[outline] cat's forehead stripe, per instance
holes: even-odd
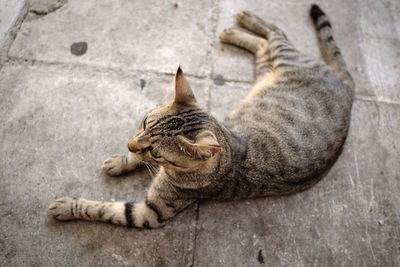
[[[191,109],[186,111],[175,114],[165,116],[156,121],[153,125],[148,125],[149,128],[153,129],[157,129],[171,123],[173,123],[179,120],[181,120],[185,122],[191,122],[195,121],[199,119],[203,120],[208,118],[208,116],[205,112],[198,108],[194,108],[196,109]]]
[[[201,111],[201,109],[199,108],[192,108],[194,109],[190,109],[176,114],[174,115],[177,116],[182,115],[196,111]]]
[[[195,112],[197,111],[201,111],[201,109],[197,108],[193,109],[192,109],[175,114],[167,115],[157,120],[153,125],[149,126],[149,127],[153,128],[169,119],[169,118],[174,117],[178,117],[183,115],[184,118],[198,114]],[[205,112],[201,112],[199,114],[203,113]]]
[[[200,130],[205,129],[204,125],[209,121],[207,113],[204,112],[199,109],[193,109],[185,112],[178,113],[177,115],[169,115],[162,118],[153,125],[149,127],[149,131],[150,137],[161,136],[174,136],[188,133]]]

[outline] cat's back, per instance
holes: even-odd
[[[241,168],[245,169],[253,179],[263,179],[267,176],[279,180],[302,184],[309,178],[311,183],[315,176],[333,164],[346,137],[349,123],[352,100],[351,92],[344,86],[335,72],[326,66],[316,65],[311,69],[294,69],[284,75],[277,73],[272,73],[255,83],[247,98],[243,102],[241,106],[225,119],[225,124],[230,128],[242,134],[246,140],[247,146],[245,159],[241,164]],[[291,190],[297,190],[292,186]]]

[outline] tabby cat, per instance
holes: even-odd
[[[181,69],[177,70],[175,78],[175,93],[173,101],[147,114],[142,122],[138,133],[128,144],[129,153],[124,155],[114,155],[103,163],[103,171],[112,176],[133,170],[143,163],[159,166],[159,170],[153,181],[143,202],[103,202],[67,197],[56,200],[49,208],[49,213],[59,220],[85,219],[141,228],[152,228],[161,226],[192,203],[205,199],[221,200],[221,201],[296,193],[314,185],[332,165],[340,153],[348,131],[353,96],[354,84],[332,35],[331,25],[326,15],[318,6],[312,5],[310,14],[316,28],[323,57],[328,65],[313,60],[297,51],[279,28],[264,21],[247,11],[238,12],[237,23],[249,31],[231,27],[220,34],[221,42],[235,45],[248,50],[255,55],[256,83],[239,107],[220,124],[197,104],[195,97]]]

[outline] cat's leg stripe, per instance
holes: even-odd
[[[101,219],[105,213],[105,209],[104,205],[99,209],[97,214],[99,219]]]
[[[127,202],[126,204],[125,202],[125,215],[127,223],[127,226],[132,227],[134,226],[133,214],[132,213],[133,205],[135,205],[131,202]]]
[[[72,204],[71,202],[70,209],[71,215],[74,216],[73,202]]]
[[[88,212],[89,206],[87,206],[85,210],[85,214],[90,220],[91,218],[91,217]]]
[[[285,62],[281,62],[274,66],[276,69],[281,68],[289,68],[293,67],[291,68],[295,67],[295,65]]]
[[[79,215],[80,218],[84,217],[82,215],[82,204],[80,204],[79,207],[78,211]]]
[[[275,48],[274,54],[275,53],[277,53],[290,52],[288,53],[293,52],[297,52],[296,50],[290,47],[285,46],[287,47],[280,49]]]
[[[283,47],[287,47],[287,45],[285,44],[280,43],[280,44],[275,47],[271,47],[271,49],[276,50],[277,50]]]
[[[274,56],[269,60],[272,62],[274,62],[276,60],[293,61],[297,60],[300,58],[296,55],[288,56],[289,55],[282,54],[278,54]]]
[[[75,211],[78,211],[78,200],[76,199],[74,199],[75,203]]]
[[[152,229],[152,227],[150,225],[148,220],[145,220],[144,224],[143,222],[143,228],[148,229]]]

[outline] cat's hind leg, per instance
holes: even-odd
[[[230,28],[222,31],[220,35],[220,39],[222,42],[232,44],[238,46],[247,50],[255,54],[260,53],[264,53],[267,49],[268,44],[266,40],[262,38],[239,28]]]
[[[132,171],[142,164],[143,164],[136,156],[134,153],[128,152],[130,153],[124,154],[117,154],[113,155],[109,158],[103,162],[102,167],[103,172],[108,175],[112,176],[116,176],[125,173]]]
[[[237,28],[229,28],[231,29],[226,29],[220,34],[219,39],[224,43],[232,44],[245,49],[251,52],[255,55],[255,62],[256,68],[255,67],[256,76],[256,80],[263,76],[273,68],[270,61],[270,57],[267,40],[263,38],[250,33],[244,30]]]
[[[285,68],[292,66],[311,67],[314,62],[304,55],[297,51],[291,43],[287,38],[285,34],[281,29],[274,25],[265,21],[248,11],[242,11],[237,14],[237,21],[239,25],[247,29],[264,37],[268,40],[269,56],[270,54],[269,60],[272,65],[274,69],[280,69],[280,71],[285,71],[284,67]]]
[[[239,25],[247,29],[264,37],[268,40],[275,35],[284,37],[286,40],[286,36],[283,31],[276,26],[272,24],[266,22],[249,11],[244,10],[238,13],[236,18]]]

